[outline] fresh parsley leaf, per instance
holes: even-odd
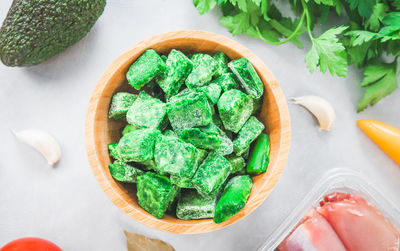
[[[363,97],[360,101],[357,108],[357,112],[360,112],[367,108],[369,104],[374,105],[380,100],[384,97],[392,93],[398,86],[397,78],[396,73],[396,62],[390,64],[380,63],[371,64],[367,66],[364,72],[364,78],[362,82],[361,87],[365,87],[366,89]]]
[[[269,23],[264,20],[260,20],[260,21],[257,26],[250,26],[246,33],[251,36],[255,38],[259,38],[265,41],[266,42],[278,42],[280,37],[281,37],[281,34],[276,31]]]
[[[262,1],[263,0],[250,0],[259,7],[261,5]]]
[[[357,46],[363,44],[372,40],[376,38],[377,34],[378,33],[362,30],[354,30],[346,33],[344,34],[347,36],[351,36],[350,45],[353,46]]]
[[[382,43],[383,42],[390,40],[396,40],[400,39],[400,12],[391,12],[384,17],[382,22],[385,26],[380,30],[378,35],[381,39]]]
[[[230,33],[235,36],[242,33],[246,33],[250,26],[250,18],[248,13],[242,12],[238,14],[233,16],[225,16],[220,18],[219,20],[222,25],[227,28]]]
[[[239,9],[240,10],[244,12],[247,12],[247,0],[229,0],[232,4],[233,5],[238,7]]]
[[[389,9],[388,6],[382,3],[378,3],[374,6],[373,11],[370,17],[364,21],[364,25],[366,29],[367,28],[373,31],[378,31],[381,25],[382,21],[388,10]]]
[[[400,56],[400,40],[391,40],[387,42],[387,45],[386,50],[387,54],[390,54],[396,57],[399,56]]]
[[[216,5],[216,4],[215,0],[193,0],[193,3],[198,11],[200,15],[202,15],[208,12],[213,9]]]
[[[349,3],[351,9],[353,10],[357,8],[358,12],[359,13],[361,17],[368,18],[370,17],[373,11],[373,7],[375,6],[376,2],[376,0],[347,0],[345,1]]]
[[[393,6],[398,10],[400,10],[400,0],[392,0],[391,6],[392,5]]]
[[[342,43],[340,43],[337,37],[341,33],[349,27],[346,26],[340,26],[338,27],[329,29],[329,30],[323,33],[320,37],[312,39],[313,44],[311,50],[306,54],[305,60],[307,63],[307,68],[311,71],[309,72],[314,72],[315,68],[319,65],[321,72],[325,73],[329,68],[329,72],[333,75],[344,77],[347,75],[347,57],[346,53],[345,48]]]
[[[336,0],[313,0],[316,4],[321,5],[334,6],[336,5],[338,1]],[[306,0],[306,2],[308,2],[311,0]]]

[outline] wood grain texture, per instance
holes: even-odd
[[[286,163],[290,145],[290,119],[286,100],[279,86],[278,82],[270,71],[258,57],[245,47],[230,39],[213,33],[193,30],[182,30],[157,35],[138,43],[115,60],[103,74],[96,86],[89,103],[85,127],[85,139],[88,158],[94,174],[101,187],[114,204],[135,220],[159,230],[173,233],[190,234],[207,232],[223,228],[239,220],[249,214],[265,200],[277,183]],[[137,204],[137,198],[135,194],[135,185],[126,185],[116,182],[111,176],[107,167],[110,161],[106,144],[118,141],[120,136],[121,123],[108,119],[108,111],[112,95],[118,91],[127,90],[133,93],[135,92],[127,83],[125,75],[129,67],[145,50],[153,47],[159,53],[167,54],[172,49],[177,49],[187,53],[200,52],[213,54],[219,51],[223,51],[232,59],[237,59],[243,57],[248,58],[257,71],[265,86],[263,106],[259,118],[266,127],[266,132],[270,134],[271,145],[270,162],[267,172],[253,178],[254,184],[246,206],[236,215],[221,224],[216,224],[210,219],[184,221],[167,215],[162,219],[157,219],[146,212]]]

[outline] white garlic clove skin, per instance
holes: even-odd
[[[60,146],[54,138],[54,137],[43,131],[35,129],[29,129],[23,130],[18,132],[12,131],[16,138],[20,141],[30,146],[42,154],[46,159],[49,165],[53,166],[60,160],[61,154]]]
[[[330,130],[335,120],[336,116],[335,112],[331,104],[326,100],[320,97],[316,96],[303,96],[296,98],[292,98],[293,103],[296,104],[303,106],[315,116],[319,123],[320,129],[325,130]]]

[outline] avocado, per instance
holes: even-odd
[[[90,30],[104,10],[106,0],[14,0],[11,6],[0,30],[0,58],[3,63],[8,66],[31,66],[36,65],[63,51],[73,44],[82,39]]]

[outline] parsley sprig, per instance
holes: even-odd
[[[398,77],[399,73],[397,60],[400,55],[400,0],[287,0],[295,17],[291,18],[283,16],[281,11],[274,0],[192,0],[195,6],[201,15],[217,7],[222,11],[221,24],[229,30],[233,35],[246,34],[262,40],[271,45],[279,45],[290,42],[300,49],[304,48],[299,36],[306,33],[313,44],[305,58],[309,71],[314,72],[317,67],[324,73],[328,71],[334,76],[347,77],[348,65],[355,65],[364,71],[364,78],[360,86],[366,90],[357,107],[358,113],[370,105],[374,105],[384,97],[392,93],[398,86]],[[347,15],[346,22],[339,26],[330,28],[317,37],[313,34],[314,26],[324,23],[328,16],[334,18]]]

